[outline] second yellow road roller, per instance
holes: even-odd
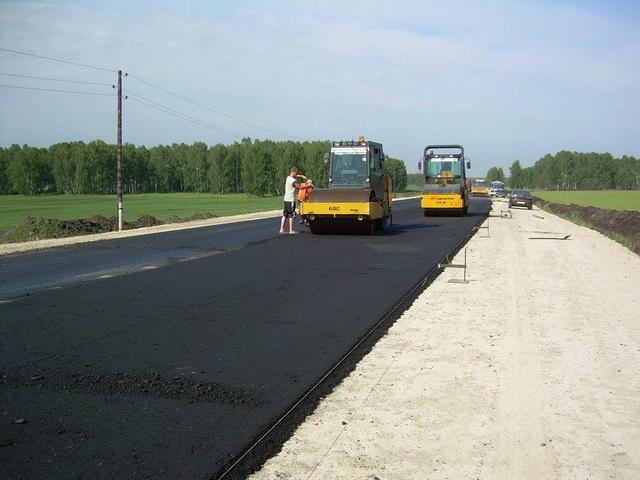
[[[468,212],[469,198],[466,181],[466,168],[470,168],[470,162],[466,161],[464,154],[464,148],[460,145],[428,145],[424,151],[423,194],[421,198],[421,206],[425,216],[436,215],[464,215]]]

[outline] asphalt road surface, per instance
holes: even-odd
[[[468,216],[461,218],[424,217],[415,200],[394,204],[394,226],[385,233],[372,236],[315,236],[307,231],[295,236],[277,234],[279,218],[101,242],[0,257],[0,370],[0,478],[133,478],[200,479],[213,478],[355,344],[383,315],[484,218],[490,208],[488,200],[474,199]]]

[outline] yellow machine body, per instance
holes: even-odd
[[[477,196],[489,196],[490,194],[489,188],[486,184],[484,179],[476,179],[472,185],[471,191],[472,195]]]
[[[426,209],[463,209],[465,206],[465,198],[460,194],[424,194],[421,198],[421,208]]]
[[[379,202],[355,203],[348,203],[332,202],[330,203],[306,203],[301,206],[300,211],[301,215],[314,215],[318,217],[324,216],[334,218],[341,216],[365,216],[370,219],[375,220],[384,217],[384,208]]]
[[[368,188],[358,189],[342,189],[336,188],[316,189],[311,192],[309,199],[300,205],[300,214],[307,222],[309,227],[313,233],[353,233],[370,234],[376,229],[381,230],[391,215],[391,178],[387,176],[385,180],[385,190],[381,197],[377,197],[372,189]]]
[[[312,192],[308,201],[302,204],[300,210],[301,215],[306,216],[313,215],[316,217],[327,217],[332,218],[348,216],[362,216],[368,219],[375,220],[383,218],[385,214],[385,210],[384,199],[374,199],[372,193],[372,189],[346,189],[342,190],[336,189],[317,189]]]
[[[473,185],[471,191],[472,195],[477,196],[489,196],[489,191],[486,186],[479,186]]]

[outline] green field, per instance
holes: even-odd
[[[142,215],[147,214],[163,220],[172,215],[184,218],[200,213],[209,213],[219,216],[224,216],[261,211],[282,209],[282,197],[256,197],[243,194],[228,194],[224,195],[185,193],[171,193],[167,194],[147,194],[125,195],[123,203],[124,207],[124,221],[132,222]],[[64,220],[83,218],[89,218],[95,215],[110,217],[117,215],[117,203],[116,196],[96,195],[44,195],[34,196],[12,195],[1,195],[0,200],[0,230],[12,229],[22,224],[27,217],[40,217]]]
[[[628,210],[640,211],[640,190],[608,190],[586,191],[550,191],[534,190],[533,195],[550,202],[562,204],[574,204],[584,206],[591,206],[606,209],[623,211]]]

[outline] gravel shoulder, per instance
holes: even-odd
[[[512,218],[489,217],[490,230],[481,229],[467,245],[468,285],[448,281],[463,278],[461,269],[447,269],[411,306],[349,376],[318,407],[284,445],[280,453],[268,461],[252,479],[408,478],[413,479],[498,479],[517,478],[640,479],[640,370],[640,297],[640,257],[600,234],[536,209],[532,211],[512,209]],[[500,201],[494,203],[494,216],[508,208]],[[453,263],[463,262],[462,250]],[[568,240],[552,240],[570,235]]]

